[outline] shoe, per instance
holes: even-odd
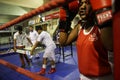
[[[36,73],[40,75],[45,75],[46,71],[47,70],[43,68],[38,72]]]
[[[30,63],[32,63],[32,59],[29,59]]]
[[[25,68],[25,64],[22,64],[21,67],[24,68]]]
[[[32,59],[33,57],[33,55],[29,55],[29,59]]]
[[[31,67],[32,65],[32,63],[28,63],[28,67]]]
[[[56,70],[55,68],[51,68],[49,72],[47,73],[49,74],[51,74],[57,71]]]
[[[31,62],[32,63],[30,59],[27,61],[27,65],[30,66],[31,66]]]
[[[35,59],[39,59],[41,57],[35,57]]]

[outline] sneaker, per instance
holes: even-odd
[[[47,73],[49,74],[51,74],[57,71],[56,70],[55,68],[51,68],[49,72]]]
[[[33,55],[30,55],[29,58],[32,59],[33,57]]]
[[[39,59],[41,57],[35,57],[35,59]]]
[[[32,65],[31,61],[29,64],[28,62],[28,67],[31,67]]]
[[[45,75],[46,71],[47,70],[43,68],[38,72],[36,73],[40,75]]]
[[[40,58],[39,54],[36,54],[35,57],[35,59],[39,59]]]
[[[24,68],[25,68],[25,64],[22,64],[21,67]]]
[[[30,63],[32,63],[32,59],[29,59]]]

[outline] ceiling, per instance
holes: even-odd
[[[51,0],[0,0],[0,24],[3,24],[10,21],[11,20],[24,14],[27,13],[32,10],[39,7],[40,6],[49,1]]]

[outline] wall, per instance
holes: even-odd
[[[49,21],[48,22],[47,30],[51,35],[52,37],[55,32],[57,28],[58,23],[58,19],[53,19]]]

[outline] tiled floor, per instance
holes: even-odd
[[[52,74],[48,74],[44,75],[46,77],[50,79],[51,80],[79,80],[79,72],[77,66],[77,59],[76,52],[76,48],[77,47],[73,46],[73,57],[71,56],[69,56],[65,58],[65,62],[63,62],[63,59],[61,55],[60,60],[59,58],[59,54],[56,54],[56,61],[57,62],[56,65],[57,72],[56,72]],[[30,78],[26,76],[12,70],[2,65],[0,65],[0,80],[31,80]],[[3,59],[15,65],[20,66],[20,60],[18,54],[14,53],[10,53],[6,55],[4,54],[5,55],[0,55],[0,59]],[[38,72],[40,70],[42,63],[42,54],[39,54],[40,58],[36,60],[34,59],[33,58],[32,66],[30,67],[26,66],[26,68],[24,68],[32,72]],[[65,54],[70,54],[70,50],[69,47],[66,47],[65,50]],[[48,61],[48,63],[47,72],[50,68],[49,62]],[[57,53],[58,50],[56,50],[56,53]],[[59,60],[59,64],[58,61],[58,59]]]

